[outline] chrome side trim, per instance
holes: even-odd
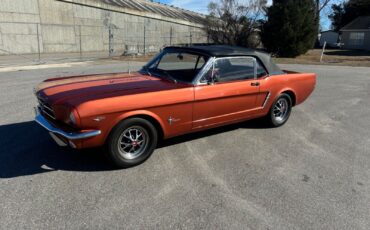
[[[71,140],[75,140],[88,138],[96,136],[101,134],[101,131],[99,130],[95,130],[83,132],[66,132],[60,129],[55,127],[40,114],[39,108],[35,108],[35,114],[36,112],[35,120],[38,124],[47,130],[52,133],[61,135],[62,136],[67,139]]]
[[[270,98],[271,94],[269,91],[267,96],[268,97],[266,97],[264,102],[262,106],[262,108],[266,108],[265,107]]]

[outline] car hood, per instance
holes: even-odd
[[[188,87],[190,85],[179,83],[175,83],[165,80],[137,73],[119,73],[117,74],[110,74],[92,75],[68,77],[49,79],[43,82],[36,87],[37,95],[50,104],[60,104],[67,103],[71,105],[77,105],[86,101],[102,99],[104,98],[152,92],[175,89],[178,88]]]

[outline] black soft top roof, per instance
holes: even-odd
[[[198,45],[200,46],[179,47],[173,46],[164,48],[165,51],[170,50],[182,50],[190,52],[194,52],[213,57],[224,57],[247,56],[251,56],[256,58],[260,60],[265,67],[269,74],[279,74],[283,73],[279,67],[272,61],[271,56],[267,53],[255,50],[236,46],[220,45]]]

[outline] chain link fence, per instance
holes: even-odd
[[[201,43],[202,44],[209,42],[208,36],[203,32],[197,31],[175,31],[171,28],[167,33],[149,29],[148,27],[144,26],[142,31],[142,35],[136,35],[125,32],[124,29],[116,28],[109,28],[109,56],[120,55],[144,55],[152,53],[156,53],[164,47],[169,46],[181,46],[197,44]]]
[[[10,55],[25,59],[41,62],[47,59],[63,59],[74,58],[85,59],[111,57],[126,55],[128,56],[145,55],[156,53],[167,46],[179,46],[209,43],[208,35],[200,28],[190,27],[174,24],[170,26],[158,23],[145,23],[143,22],[129,22],[123,23],[119,26],[113,24],[101,25],[87,24],[81,25],[73,25],[25,23],[0,22],[0,54],[9,56]]]

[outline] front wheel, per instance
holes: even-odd
[[[267,114],[267,118],[270,124],[274,127],[279,127],[285,124],[289,118],[291,112],[292,106],[292,102],[290,96],[287,94],[281,94],[275,101],[272,106],[268,115]]]
[[[156,147],[158,138],[157,131],[153,125],[148,121],[144,119],[140,118],[131,118],[123,121],[114,128],[108,140],[107,144],[109,154],[114,164],[121,168],[128,168],[139,164],[145,161],[153,152]]]

